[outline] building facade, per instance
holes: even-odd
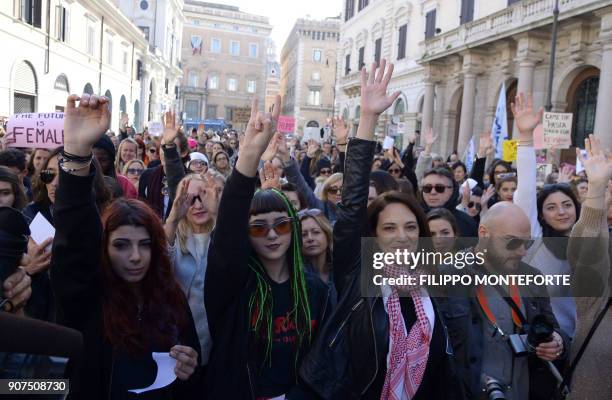
[[[281,71],[282,115],[293,116],[296,120],[295,135],[303,136],[306,128],[319,129],[324,127],[327,123],[328,118],[333,117],[335,90],[337,50],[339,39],[340,20],[336,18],[328,18],[323,20],[301,19],[297,20],[281,52]]]
[[[68,93],[86,93],[104,95],[111,99],[112,115],[111,130],[119,126],[120,111],[127,112],[138,129],[142,126],[142,115],[147,106],[142,100],[142,89],[145,84],[139,66],[147,63],[149,59],[148,44],[141,30],[135,25],[109,0],[76,1],[72,0],[17,0],[0,2],[0,42],[2,46],[3,61],[0,65],[0,116],[5,117],[21,112],[36,112],[63,111]]]
[[[183,30],[184,18],[183,10],[184,0],[112,0],[120,9],[144,34],[149,46],[149,52],[142,69],[143,81],[146,85],[141,93],[141,104],[147,104],[143,114],[147,116],[147,120],[156,120],[166,110],[178,111],[178,87],[182,78],[182,71],[180,63],[182,34]]]
[[[365,65],[369,71],[373,62],[377,62],[384,58],[395,65],[394,74],[389,86],[389,92],[400,91],[401,95],[392,107],[380,117],[375,133],[380,140],[386,135],[396,136],[396,146],[402,146],[408,133],[421,129],[422,121],[422,102],[424,95],[423,68],[419,63],[421,56],[419,43],[423,40],[427,16],[422,1],[376,0],[344,0],[343,6],[341,34],[338,52],[338,59],[335,113],[344,117],[352,127],[352,134],[355,134],[359,124],[360,112],[360,71]]]
[[[184,78],[180,88],[181,110],[186,121],[197,121],[207,119],[223,119],[228,123],[232,122],[234,108],[250,107],[252,97],[256,94],[262,108],[264,104],[268,59],[267,48],[272,27],[267,17],[241,12],[238,7],[187,0],[184,7],[186,21],[183,33],[182,54]]]
[[[276,58],[276,47],[272,40],[270,40],[268,50],[267,73],[266,77],[265,98],[265,110],[270,111],[275,101],[276,95],[281,94],[280,89],[280,79],[281,75],[280,64]]]
[[[423,12],[432,14],[430,36],[421,43],[421,62],[425,70],[425,91],[422,120],[424,125],[432,125],[440,135],[439,150],[446,154],[455,149],[461,154],[473,136],[477,142],[479,133],[490,131],[500,90],[504,84],[508,106],[508,129],[511,135],[517,133],[509,106],[516,94],[533,92],[535,107],[546,105],[552,39],[551,30],[554,0],[529,0],[519,1],[495,0],[433,1],[422,1]],[[612,123],[612,24],[612,2],[608,0],[568,0],[559,2],[559,20],[556,56],[552,86],[552,112],[573,112],[572,143],[582,148],[586,134],[596,132],[607,147],[612,148],[612,134],[608,131]]]

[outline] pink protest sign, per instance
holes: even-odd
[[[64,112],[53,112],[51,113],[25,113],[13,115],[9,120],[7,126],[7,135],[9,139],[11,147],[34,148],[44,148],[53,149],[63,145]]]
[[[295,125],[295,118],[286,116],[279,116],[277,124],[277,131],[283,133],[291,133],[294,131]]]

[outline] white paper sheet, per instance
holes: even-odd
[[[387,136],[384,139],[383,145],[383,149],[385,150],[390,149],[394,146],[395,141],[393,137]]]
[[[32,221],[29,227],[31,232],[31,237],[34,242],[39,245],[47,239],[49,238],[53,238],[55,234],[55,229],[47,219],[39,212]],[[45,251],[51,251],[51,245],[49,245]]]
[[[157,375],[155,381],[149,386],[145,388],[128,390],[130,392],[138,394],[149,391],[165,387],[169,385],[176,380],[176,376],[174,370],[177,361],[168,354],[170,353],[157,353],[153,352],[152,356],[157,365]]]

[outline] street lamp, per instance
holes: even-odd
[[[552,37],[551,52],[548,81],[547,95],[547,99],[545,107],[546,111],[549,112],[552,110],[552,89],[554,74],[555,61],[556,55],[557,35],[558,27],[559,5],[559,0],[555,0],[555,5],[553,11]]]

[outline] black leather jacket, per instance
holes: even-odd
[[[337,209],[338,217],[334,230],[334,279],[338,292],[339,304],[324,326],[313,346],[301,365],[300,376],[304,383],[318,396],[325,399],[361,399],[375,380],[380,365],[386,362],[389,344],[389,324],[382,297],[361,297],[361,237],[367,235],[364,230],[369,182],[369,175],[375,148],[375,142],[357,139],[351,139],[346,156],[342,200]],[[460,385],[452,370],[452,351],[445,326],[446,354],[440,379],[440,399],[463,399]],[[437,321],[444,323],[434,300]]]

